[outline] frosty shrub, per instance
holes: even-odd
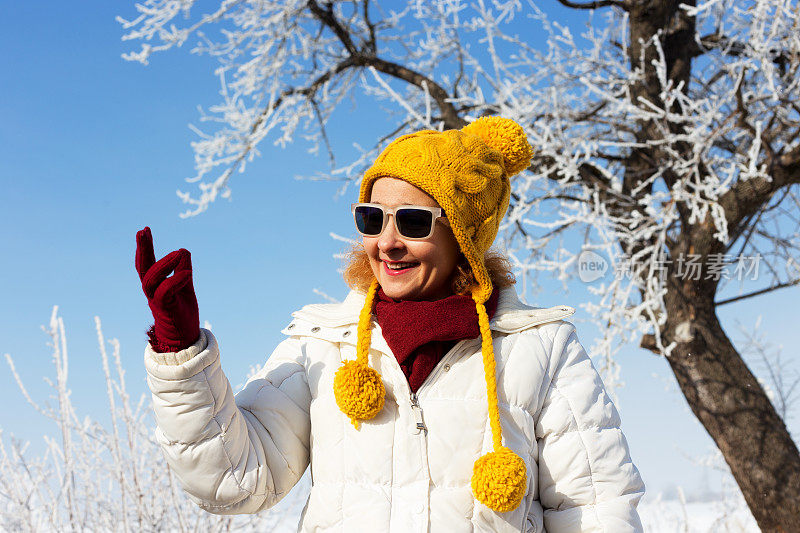
[[[125,371],[122,366],[118,339],[105,340],[99,317],[95,319],[100,358],[106,381],[96,385],[106,389],[111,426],[106,427],[88,417],[80,418],[70,398],[71,392],[68,386],[68,353],[63,321],[55,305],[46,331],[49,337],[56,380],[46,379],[54,392],[55,406],[35,401],[29,394],[15,369],[12,356],[4,355],[24,397],[40,414],[52,420],[58,430],[56,436],[44,435],[46,447],[41,456],[32,457],[26,451],[28,446],[0,431],[0,531],[229,531],[262,531],[294,530],[308,487],[305,478],[279,506],[266,513],[233,517],[212,515],[198,508],[183,492],[164,460],[154,436],[154,422],[148,396],[143,394],[134,405],[126,388]],[[113,350],[110,358],[105,348],[108,344]]]

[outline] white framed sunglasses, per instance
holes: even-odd
[[[408,205],[389,207],[374,203],[353,203],[351,207],[357,231],[364,237],[375,237],[381,235],[387,224],[389,215],[392,215],[396,230],[403,238],[413,240],[421,240],[429,238],[433,233],[437,218],[447,218],[441,207],[435,207]]]

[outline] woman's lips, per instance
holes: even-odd
[[[383,263],[383,269],[385,273],[391,276],[399,276],[404,274],[410,271],[419,266],[419,263],[408,263],[408,267],[395,270],[389,268],[388,263],[384,261]],[[393,264],[406,263],[404,262],[393,262]]]

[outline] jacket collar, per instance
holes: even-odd
[[[490,323],[491,329],[502,333],[513,333],[546,323],[564,319],[576,312],[572,307],[562,305],[548,308],[536,308],[522,303],[519,299],[513,286],[500,289],[497,311]],[[308,321],[322,326],[331,327],[349,326],[358,323],[359,314],[365,303],[365,295],[356,291],[351,291],[343,302],[331,304],[314,304],[306,306],[291,314],[294,318]]]

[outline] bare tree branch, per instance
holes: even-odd
[[[764,294],[784,288],[800,284],[800,279],[796,279],[791,281],[782,283],[756,291],[742,295],[714,302],[716,306],[719,306]]]
[[[342,43],[350,56],[354,56],[359,55],[359,51],[353,42],[349,33],[340,23],[336,18],[333,12],[333,2],[326,2],[325,8],[320,7],[318,3],[314,0],[308,0],[308,5],[313,14],[322,22],[332,30]]]
[[[585,3],[579,3],[568,0],[557,0],[563,5],[570,8],[581,9],[597,9],[605,7],[616,7],[627,10],[629,7],[627,2],[619,0],[601,0]]]
[[[407,82],[424,90],[426,86],[441,111],[446,129],[457,129],[463,127],[468,122],[461,118],[453,105],[447,101],[451,97],[443,87],[428,77],[403,65],[380,58],[370,50],[359,50],[353,42],[352,38],[348,32],[335,17],[332,3],[327,3],[324,9],[319,6],[315,0],[309,0],[308,4],[313,14],[334,32],[344,46],[352,61],[359,66],[372,66],[381,72]]]

